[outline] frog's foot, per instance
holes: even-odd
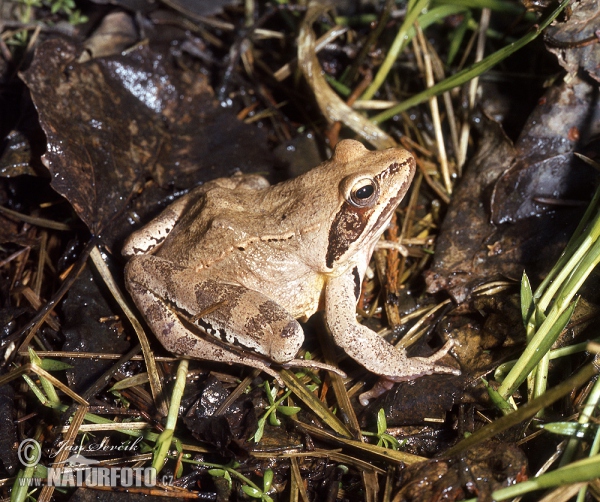
[[[434,374],[447,374],[460,375],[460,370],[446,365],[434,364],[439,360],[446,356],[454,345],[454,340],[448,340],[443,347],[434,354],[428,357],[408,357],[405,350],[401,348],[407,365],[411,370],[410,374],[390,375],[383,374],[382,376],[391,381],[396,382],[412,380],[422,376]]]
[[[332,365],[311,360],[299,359],[294,359],[281,365],[285,368],[304,368],[317,369],[329,371],[334,373],[342,377],[342,378],[346,378],[346,374],[338,368]]]
[[[415,379],[422,376],[433,374],[449,374],[460,375],[460,370],[447,366],[434,364],[449,353],[454,344],[453,340],[449,340],[438,352],[429,357],[406,357],[406,361],[415,372],[408,375],[382,375],[371,389],[359,395],[359,402],[364,406],[368,405],[370,399],[374,399],[393,388],[394,383],[404,381]]]
[[[371,329],[358,323],[356,319],[355,309],[357,289],[359,283],[360,275],[355,268],[356,273],[350,273],[332,278],[327,282],[325,303],[327,324],[337,345],[344,349],[348,355],[372,372],[393,381],[400,381],[413,379],[423,375],[436,373],[451,374],[460,374],[457,369],[436,363],[449,352],[452,346],[452,342],[447,343],[440,351],[430,357],[408,357],[406,350],[393,346]]]
[[[378,397],[388,391],[392,389],[395,383],[392,381],[384,377],[380,377],[373,387],[370,390],[360,394],[358,398],[361,405],[368,406],[370,399],[374,399]]]

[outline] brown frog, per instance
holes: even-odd
[[[272,361],[289,367],[308,364],[294,359],[305,338],[299,322],[322,308],[335,342],[367,369],[392,381],[405,380],[432,373],[457,373],[455,369],[435,363],[451,349],[449,344],[430,358],[407,357],[406,352],[391,345],[373,331],[357,322],[356,305],[364,275],[374,248],[397,206],[407,192],[415,171],[415,159],[405,149],[393,148],[382,151],[369,151],[358,141],[344,140],[338,144],[332,158],[302,176],[271,186],[262,176],[238,174],[208,182],[176,201],[154,220],[130,236],[122,252],[130,258],[125,271],[127,288],[152,329],[166,349],[182,356],[256,367],[276,376],[270,365]]]

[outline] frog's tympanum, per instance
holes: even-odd
[[[344,140],[339,143],[332,158],[302,176],[271,186],[262,176],[238,174],[208,182],[176,201],[154,220],[131,236],[126,242],[123,253],[130,258],[125,271],[127,288],[152,329],[166,349],[182,356],[229,363],[238,363],[261,369],[272,375],[271,361],[290,366],[304,365],[294,358],[303,341],[303,331],[296,319],[304,320],[317,311],[324,309],[327,323],[336,342],[350,356],[369,370],[395,382],[433,373],[456,373],[455,369],[435,363],[450,349],[449,345],[429,358],[407,357],[405,351],[394,347],[370,329],[357,323],[356,308],[362,281],[375,246],[397,206],[407,192],[415,171],[415,160],[409,152],[398,148],[370,152],[358,141]]]

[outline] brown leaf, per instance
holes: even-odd
[[[485,257],[489,253],[485,243],[496,230],[489,220],[489,207],[485,202],[496,180],[511,164],[515,155],[514,147],[498,124],[488,119],[483,122],[483,136],[480,140],[480,149],[470,162],[461,181],[456,190],[441,229],[436,246],[436,252],[433,265],[426,273],[428,291],[433,293],[446,288],[459,303],[465,300],[472,287],[485,278],[495,275],[499,271],[491,269]]]
[[[426,500],[432,502],[446,500],[461,500],[473,496],[480,500],[492,500],[491,492],[525,480],[528,467],[526,457],[522,450],[513,443],[490,440],[471,449],[464,455],[459,458],[443,459],[415,464],[407,467],[403,475],[404,484],[401,490],[394,499],[409,502]]]
[[[572,11],[565,23],[558,23],[549,27],[545,39],[548,49],[557,56],[559,63],[569,74],[576,74],[581,68],[592,78],[600,83],[600,56],[598,27],[600,23],[600,11],[597,0],[583,0],[570,3]]]
[[[479,151],[471,161],[455,193],[439,235],[433,266],[426,274],[429,293],[446,289],[459,303],[464,301],[472,289],[481,283],[500,277],[518,280],[526,267],[531,279],[547,271],[562,250],[581,215],[581,207],[562,207],[539,203],[540,197],[555,199],[570,198],[585,203],[595,185],[593,170],[574,160],[573,150],[586,151],[581,144],[594,135],[600,112],[593,87],[580,80],[574,79],[548,91],[528,120],[514,148],[498,126],[487,120]],[[580,131],[576,139],[572,133],[573,127]]]
[[[52,174],[52,187],[69,200],[80,217],[95,235],[100,233],[124,208],[132,196],[148,178],[153,178],[162,186],[171,185],[188,188],[201,181],[229,174],[236,168],[248,171],[271,169],[275,163],[266,147],[266,134],[237,120],[233,113],[218,106],[206,78],[201,73],[181,70],[171,64],[171,58],[144,45],[123,55],[96,59],[85,63],[77,63],[78,52],[72,44],[62,39],[52,39],[38,47],[32,66],[21,75],[29,88],[47,139],[47,151],[43,160]]]
[[[522,219],[547,213],[551,207],[538,202],[539,198],[585,200],[594,186],[593,170],[577,160],[572,153],[576,150],[582,151],[580,145],[584,145],[588,139],[598,133],[598,123],[600,119],[600,108],[596,103],[596,90],[592,85],[578,79],[573,79],[549,90],[531,115],[516,145],[519,152],[518,159],[511,168],[500,177],[493,191],[491,204],[492,220],[497,224],[517,221]],[[575,128],[579,134],[572,135]]]
[[[104,56],[111,56],[125,50],[133,45],[137,39],[137,30],[133,19],[125,12],[121,11],[117,11],[109,14],[104,17],[100,25],[86,41],[84,46],[90,57],[97,58]]]
[[[51,39],[38,47],[32,66],[21,76],[29,88],[47,139],[47,152],[42,160],[51,172],[53,188],[69,200],[80,217],[96,235],[122,208],[143,176],[148,173],[160,146],[163,127],[151,120],[152,114],[149,109],[144,110],[139,100],[107,80],[103,67],[96,61],[85,64],[76,64],[76,47],[61,39]],[[137,81],[140,90],[159,79],[157,74],[143,82]],[[129,75],[132,85],[136,84],[135,75]]]

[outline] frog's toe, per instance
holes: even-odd
[[[449,340],[442,348],[432,355],[428,357],[406,357],[407,371],[399,375],[387,375],[384,377],[395,382],[412,380],[422,376],[434,374],[446,374],[461,375],[461,370],[447,365],[436,364],[439,360],[446,356],[454,345],[453,341]]]

